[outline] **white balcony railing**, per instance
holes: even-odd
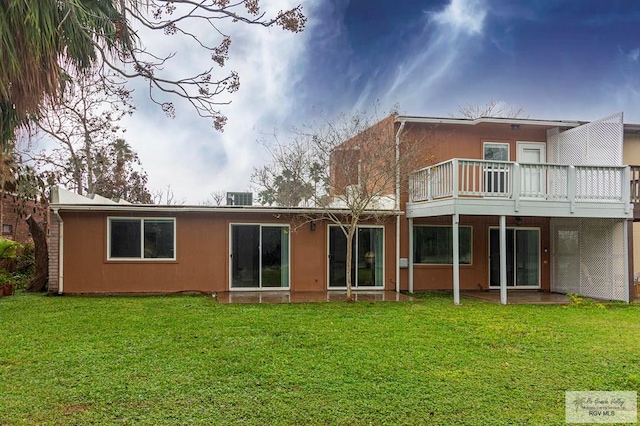
[[[409,180],[409,194],[411,202],[419,202],[450,198],[470,197],[475,198],[524,199],[581,202],[630,203],[630,174],[628,166],[578,166],[551,164],[527,164],[507,162],[461,159],[453,159],[442,163],[413,172]]]

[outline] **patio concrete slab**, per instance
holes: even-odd
[[[340,302],[346,300],[346,291],[297,292],[283,291],[236,291],[217,293],[216,298],[219,303],[231,304],[244,303],[301,303],[324,302]],[[388,302],[411,301],[415,299],[404,294],[391,291],[353,291],[354,301],[383,302]]]
[[[554,304],[565,305],[571,303],[571,300],[564,294],[555,293],[533,290],[513,290],[507,292],[507,304]],[[491,302],[500,303],[500,294],[499,290],[492,290],[488,291],[462,291],[460,296],[483,300]]]

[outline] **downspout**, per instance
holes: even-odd
[[[59,247],[58,258],[59,265],[58,266],[58,294],[61,295],[63,294],[64,286],[63,280],[64,276],[63,270],[64,250],[64,223],[59,213],[57,208],[53,208],[53,213],[59,223],[58,238],[58,243]]]
[[[401,173],[400,166],[400,137],[405,125],[405,121],[402,121],[395,137],[395,149],[396,171],[395,199],[396,221],[396,257],[395,290],[398,294],[400,291],[400,231],[401,225],[399,212],[400,210],[400,177]]]

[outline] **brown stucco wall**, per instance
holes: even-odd
[[[423,146],[422,152],[428,152],[432,154],[432,158],[424,156],[425,160],[430,162],[424,166],[441,162],[454,158],[483,159],[483,142],[489,142],[510,143],[510,161],[516,161],[516,142],[546,142],[546,131],[549,127],[526,125],[522,125],[517,129],[512,130],[509,124],[482,123],[474,125],[430,124],[407,123],[403,133],[403,139],[415,141]]]
[[[460,289],[465,290],[489,290],[489,228],[499,226],[499,216],[460,216],[460,226],[472,226],[472,265],[460,265]],[[415,264],[414,269],[414,291],[445,290],[452,290],[453,284],[453,271],[451,265],[429,265]],[[523,217],[518,225],[514,217],[507,217],[507,227],[539,228],[540,236],[540,279],[541,289],[546,290],[550,288],[549,218]],[[443,217],[414,219],[414,225],[436,225],[451,226],[452,220],[450,216]],[[408,244],[401,256],[408,257]],[[405,220],[405,227],[408,227]],[[406,235],[407,230],[402,235]]]
[[[91,212],[67,212],[60,212],[64,222],[64,293],[168,293],[184,291],[218,292],[229,291],[229,230],[231,224],[248,223],[255,224],[278,223],[290,223],[291,235],[290,245],[291,291],[322,291],[327,289],[327,222],[318,221],[314,232],[308,223],[300,225],[286,219],[274,217],[279,215],[254,213],[203,213],[187,212],[175,214],[146,214]],[[107,220],[109,216],[128,217],[176,217],[176,261],[107,261]],[[395,231],[391,221],[385,225],[385,288],[393,290],[395,271]],[[54,256],[50,268],[57,273]],[[58,289],[55,282],[50,288]]]
[[[517,142],[546,142],[546,132],[549,127],[525,125],[513,130],[509,124],[482,123],[475,125],[430,124],[407,123],[403,131],[403,141],[410,141],[421,146],[419,150],[422,163],[413,165],[417,169],[456,158],[483,159],[483,142],[509,143],[510,161],[516,161],[517,151]],[[490,216],[462,216],[460,224],[473,226],[473,265],[462,265],[460,269],[460,279],[461,289],[468,290],[489,289],[489,275],[488,244],[489,227],[498,226],[499,218]],[[445,290],[452,290],[452,267],[448,265],[414,265],[414,291]],[[529,218],[523,217],[521,227],[540,227],[541,249],[541,289],[549,289],[550,278],[549,239],[549,218]],[[401,222],[401,246],[400,257],[409,258],[408,229],[408,220],[404,217]],[[451,216],[414,219],[415,224],[451,225]],[[405,211],[408,198],[408,182],[407,175],[403,174],[401,201],[401,208]],[[401,269],[401,290],[408,290],[408,269]],[[507,226],[516,226],[514,217],[507,217]]]

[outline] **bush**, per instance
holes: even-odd
[[[0,283],[7,283],[12,284],[15,290],[25,289],[33,277],[35,270],[35,249],[33,243],[28,243],[20,246],[15,252],[15,257],[10,259],[4,259],[5,264],[0,268]]]

